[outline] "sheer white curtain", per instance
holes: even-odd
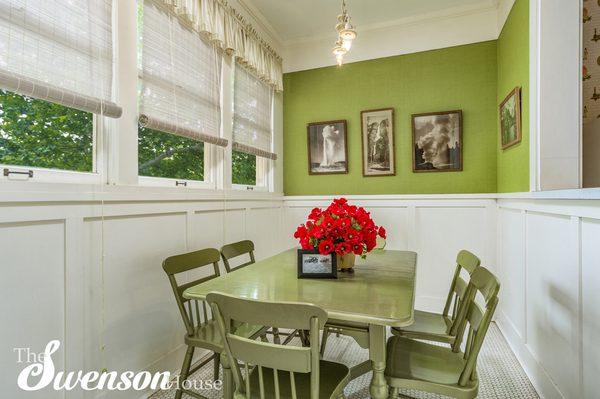
[[[236,63],[234,81],[234,109],[233,132],[233,149],[239,151],[275,160],[277,156],[272,149],[272,111],[273,89],[267,84],[241,66]]]
[[[227,146],[227,140],[220,137],[221,111],[220,107],[221,85],[221,57],[215,47],[203,39],[195,29],[187,24],[159,1],[145,0],[143,11],[143,24],[141,46],[141,72],[140,125],[150,128],[221,146]]]
[[[112,0],[0,0],[0,88],[90,112],[112,117],[121,117],[122,109],[112,102],[112,70],[113,60],[112,37]]]

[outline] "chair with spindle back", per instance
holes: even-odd
[[[238,298],[218,293],[211,293],[207,297],[219,326],[223,339],[226,353],[232,368],[236,388],[234,399],[258,398],[262,399],[299,398],[322,399],[343,397],[343,390],[350,378],[350,369],[345,365],[320,359],[319,350],[319,330],[324,326],[328,314],[322,309],[313,305],[300,303],[263,302]],[[265,342],[254,341],[232,334],[232,321],[274,326],[309,331],[309,347],[286,346]]]
[[[390,398],[398,398],[398,389],[410,389],[429,392],[461,399],[472,399],[477,397],[479,382],[476,368],[477,358],[483,343],[498,302],[498,294],[500,286],[498,280],[493,274],[483,267],[478,267],[472,274],[465,299],[466,303],[466,315],[458,327],[457,334],[462,336],[467,326],[469,327],[464,353],[460,352],[460,340],[455,340],[452,349],[400,336],[393,336],[388,340],[387,349],[385,376],[388,383],[392,388]],[[477,303],[476,296],[477,292],[481,295],[485,304],[483,308]]]
[[[392,334],[409,338],[421,339],[445,343],[453,345],[456,339],[462,339],[457,333],[458,328],[466,313],[465,300],[468,283],[461,276],[461,270],[465,269],[470,276],[480,266],[480,259],[472,253],[466,250],[461,250],[458,254],[456,260],[456,267],[443,312],[443,314],[420,311],[415,311],[414,319],[414,323],[407,327],[392,329]]]
[[[206,302],[198,300],[190,300],[183,297],[183,292],[190,287],[215,278],[219,276],[219,270],[218,263],[221,255],[217,249],[210,248],[184,254],[172,256],[164,260],[163,268],[169,279],[181,315],[186,329],[186,334],[184,340],[187,348],[180,374],[180,387],[176,393],[175,398],[180,399],[183,393],[199,398],[203,397],[194,392],[183,388],[183,382],[192,374],[212,360],[214,360],[214,378],[218,380],[220,359],[219,355],[223,349],[223,342],[217,326]],[[176,275],[211,267],[210,275],[182,284],[177,284]],[[235,333],[245,337],[254,338],[264,334],[264,329],[260,326],[254,326],[245,324],[238,326]],[[195,348],[200,348],[212,351],[213,355],[190,370]]]

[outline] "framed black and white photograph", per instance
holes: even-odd
[[[298,249],[298,278],[337,278],[337,259],[334,253],[333,254],[323,255],[318,252],[318,250],[306,250]]]
[[[310,123],[307,127],[308,143],[308,171],[310,175],[329,174],[343,174],[348,173],[346,122],[345,120]]]
[[[431,172],[462,171],[463,167],[462,162],[462,110],[455,110],[453,111],[437,112],[412,115],[413,145],[413,172]]]
[[[394,112],[393,108],[382,109],[363,111],[361,113],[362,150],[363,176],[391,176],[396,174],[395,165],[394,119]]]

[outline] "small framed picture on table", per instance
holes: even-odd
[[[322,255],[316,250],[306,250],[298,249],[298,278],[337,278],[337,259],[334,253],[326,255]]]

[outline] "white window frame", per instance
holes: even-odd
[[[215,146],[208,143],[204,143],[204,161],[203,168],[204,180],[179,179],[163,177],[155,177],[139,175],[138,180],[140,186],[163,187],[175,187],[183,189],[187,188],[204,189],[216,189],[216,180],[214,175],[215,169],[214,164],[215,154]]]
[[[102,184],[105,173],[105,162],[104,133],[101,128],[101,121],[98,115],[93,114],[92,133],[92,141],[93,145],[92,154],[92,172],[82,172],[63,169],[47,168],[24,165],[13,165],[0,163],[0,175],[1,181],[24,181],[46,183],[92,184]],[[4,175],[4,169],[17,173],[12,173],[7,176]],[[33,172],[32,178],[25,174],[30,171]]]

